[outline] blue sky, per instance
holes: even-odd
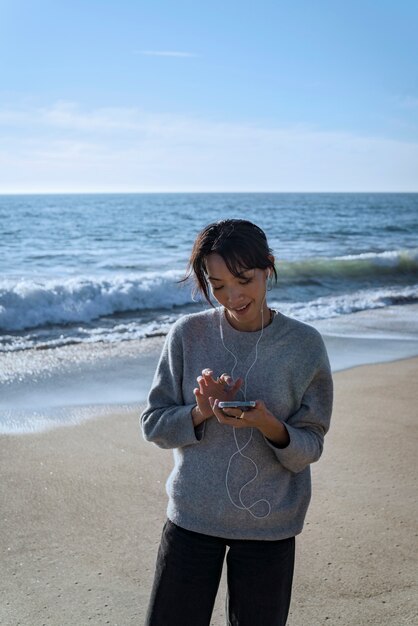
[[[0,1],[0,192],[155,191],[418,191],[418,3],[414,1],[359,0],[228,1],[95,1]]]

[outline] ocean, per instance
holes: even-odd
[[[38,383],[48,374],[49,379],[58,372],[58,364],[45,369],[45,362],[53,362],[58,350],[67,347],[75,376],[80,364],[76,354],[127,354],[132,346],[147,338],[163,336],[178,317],[206,306],[192,291],[192,285],[181,283],[196,233],[206,224],[224,218],[244,218],[255,222],[265,231],[276,259],[278,282],[269,295],[269,304],[286,314],[307,322],[332,324],[356,313],[366,314],[418,302],[418,194],[333,193],[329,194],[266,193],[242,194],[179,194],[0,195],[0,354],[3,409],[6,395],[9,420],[18,396],[16,384],[28,384],[34,380],[33,362],[42,358],[44,365],[36,374]],[[132,394],[126,394],[127,401],[133,400]]]

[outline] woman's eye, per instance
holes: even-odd
[[[252,278],[251,277],[249,278],[242,278],[239,282],[240,285],[246,285],[252,282]],[[213,285],[211,285],[212,291],[215,292],[220,290],[223,289],[224,286],[223,285],[216,287]]]

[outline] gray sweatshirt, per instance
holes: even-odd
[[[174,466],[166,485],[169,500],[167,514],[172,522],[191,531],[232,539],[280,540],[301,533],[311,494],[310,464],[318,460],[322,453],[324,436],[329,427],[332,405],[332,380],[326,350],[320,334],[312,327],[277,313],[270,325],[265,328],[258,346],[258,358],[248,375],[246,400],[264,400],[267,407],[287,428],[291,442],[284,448],[277,448],[256,429],[237,429],[221,424],[213,416],[195,429],[190,412],[196,403],[193,390],[197,385],[196,379],[205,368],[211,368],[215,377],[225,373],[230,374],[234,364],[233,353],[238,361],[233,378],[244,377],[255,358],[255,346],[261,332],[240,332],[230,326],[221,308],[184,316],[173,325],[167,337],[153,381],[146,408],[140,417],[144,438],[162,447],[174,449]],[[221,339],[220,323],[223,330],[224,346]]]

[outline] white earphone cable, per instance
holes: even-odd
[[[254,518],[259,519],[267,517],[271,512],[271,507],[270,502],[263,498],[256,501],[248,507],[243,501],[242,496],[243,490],[250,484],[255,481],[258,476],[259,472],[258,466],[254,460],[243,452],[251,443],[253,436],[253,428],[250,429],[250,434],[244,445],[240,446],[237,438],[236,429],[233,427],[233,432],[235,443],[237,450],[231,456],[229,460],[225,476],[225,485],[228,496],[233,506],[239,509],[248,511]],[[229,475],[233,460],[238,454],[243,458],[249,460],[255,468],[255,475],[241,487],[238,494],[239,505],[234,501],[231,495],[228,483]],[[247,398],[247,387],[248,377],[250,372],[258,360],[258,346],[262,338],[264,329],[264,312],[263,310],[266,297],[265,293],[262,303],[261,314],[261,331],[259,336],[255,345],[255,358],[245,374],[244,381],[244,389],[239,391],[244,395],[244,402]],[[234,364],[231,373],[231,378],[233,378],[235,370],[238,364],[238,360],[235,354],[225,345],[222,324],[222,317],[223,313],[219,306],[219,325],[221,341],[224,348],[234,359]],[[251,509],[261,503],[266,503],[268,508],[267,512],[263,515],[256,515]]]

